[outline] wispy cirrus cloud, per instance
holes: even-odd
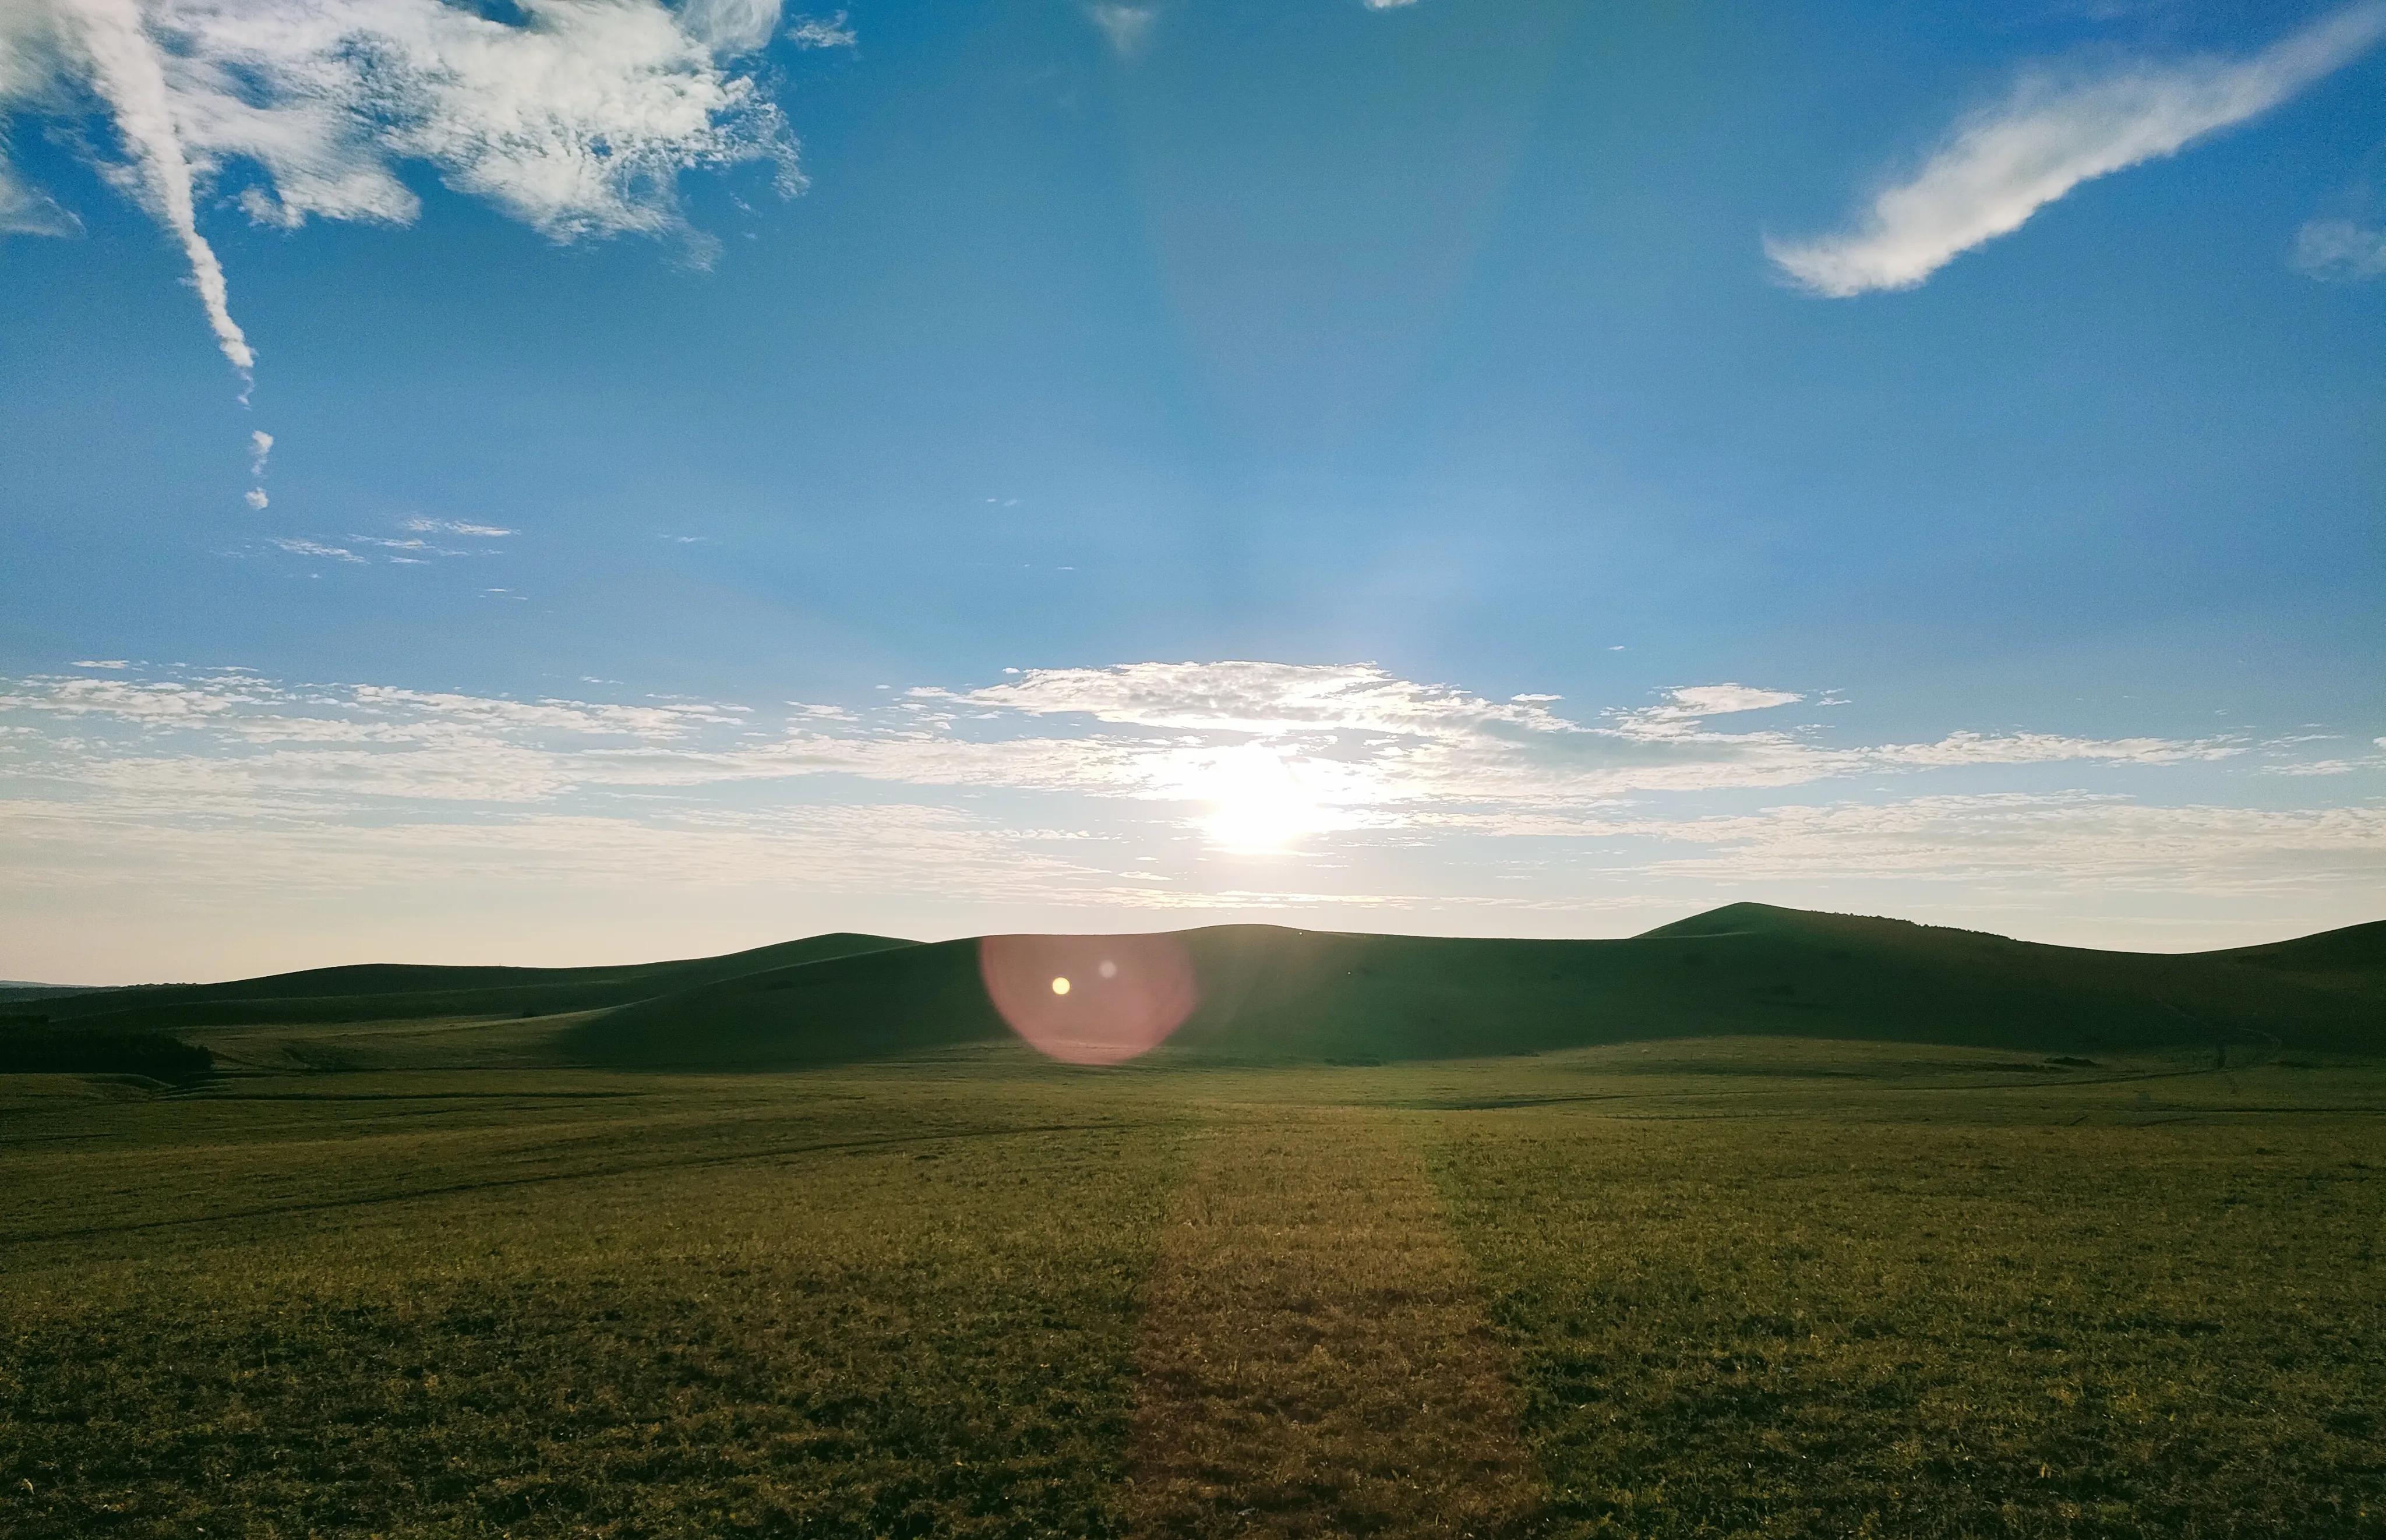
[[[848,20],[848,13],[841,9],[827,17],[801,16],[795,18],[784,35],[797,47],[811,50],[856,47],[859,37]]]
[[[1696,846],[1696,855],[1660,854],[1647,864],[1651,876],[1740,881],[1793,880],[1827,867],[1876,879],[1905,879],[1949,885],[2041,882],[2118,884],[2145,891],[2189,885],[2201,892],[2248,895],[2322,882],[2373,884],[2386,880],[2386,806],[2299,809],[2202,806],[2150,806],[2126,797],[2069,793],[1918,796],[1884,804],[1845,801],[1676,820],[1613,820],[1604,833],[1650,839],[1663,847]]]
[[[1160,5],[1126,3],[1123,0],[1099,0],[1086,6],[1086,15],[1120,58],[1132,58],[1139,55],[1148,44],[1160,16]]]
[[[302,537],[269,537],[266,543],[290,555],[351,563],[361,563],[365,559],[352,549]]]
[[[2364,224],[2350,219],[2322,219],[2307,222],[2298,233],[2292,255],[2293,266],[2302,272],[2325,281],[2357,282],[2386,277],[2386,229]]]
[[[2041,70],[2025,77],[2003,103],[1965,118],[1915,173],[1877,192],[1842,232],[1803,241],[1764,240],[1765,251],[1785,277],[1810,293],[1833,298],[1915,287],[1961,253],[2017,229],[2039,210],[2084,182],[2163,157],[2274,107],[2386,39],[2386,4],[2367,0],[2327,16],[2247,58],[2141,62],[2085,78]]]
[[[2161,765],[2230,757],[2245,750],[2237,741],[1961,732],[1918,744],[1831,745],[1789,731],[1719,732],[1697,718],[1668,717],[1655,727],[1630,710],[1586,726],[1533,703],[1494,702],[1462,690],[1404,680],[1371,665],[1158,664],[1027,671],[1007,683],[960,692],[923,686],[867,710],[797,704],[772,715],[721,702],[525,700],[365,685],[290,685],[240,671],[191,675],[32,678],[0,695],[0,717],[80,720],[88,774],[122,784],[162,774],[185,789],[214,780],[234,788],[361,789],[394,797],[548,796],[572,792],[835,778],[897,787],[973,789],[1189,805],[1214,799],[1255,774],[1284,777],[1320,814],[1317,829],[1428,828],[1434,812],[1465,812],[1480,833],[1513,816],[1518,828],[1546,833],[1549,820],[1635,795],[1808,784],[1853,776],[2055,763]],[[169,754],[144,735],[164,725],[198,733]],[[111,746],[90,735],[91,724],[114,720],[136,734]],[[1734,704],[1778,693],[1726,686]]]
[[[402,527],[411,532],[421,534],[441,534],[477,539],[495,539],[509,537],[519,533],[519,530],[475,522],[420,517],[404,520]]]
[[[269,506],[270,500],[262,484],[270,454],[275,443],[274,436],[262,431],[253,431],[250,435],[251,452],[250,477],[255,483],[245,495],[245,501],[252,510],[261,511]]]
[[[1618,709],[1609,714],[1620,730],[1643,737],[1676,735],[1695,731],[1693,724],[1714,716],[1774,708],[1801,702],[1806,697],[1801,693],[1752,687],[1731,682],[1714,685],[1677,687],[1664,692],[1665,698],[1656,706]]]
[[[506,547],[485,544],[519,533],[514,529],[466,521],[417,517],[404,520],[398,527],[405,532],[395,536],[351,532],[335,542],[329,538],[299,537],[268,537],[264,543],[291,556],[366,565],[372,559],[398,565],[422,565],[444,559],[502,555]],[[468,545],[440,544],[441,539],[471,542]],[[261,493],[254,506],[264,507]]]
[[[63,237],[80,232],[82,223],[45,194],[30,186],[15,174],[8,159],[5,136],[0,138],[0,235],[31,235]]]
[[[246,377],[256,354],[232,313],[227,279],[197,220],[202,196],[224,190],[254,222],[293,229],[311,218],[406,225],[421,208],[398,170],[415,163],[559,242],[623,234],[684,234],[675,185],[683,171],[760,161],[774,164],[784,191],[800,186],[792,135],[743,57],[770,39],[780,17],[778,0],[692,0],[676,11],[655,0],[520,0],[504,18],[441,0],[14,0],[0,8],[0,121],[40,115],[78,120],[96,106],[119,150],[99,167],[182,245],[210,330],[226,358]],[[62,230],[51,205],[0,164],[0,222],[16,231]]]

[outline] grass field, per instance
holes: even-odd
[[[417,1029],[458,1068],[294,1071],[287,1035],[208,1040],[275,1065],[174,1094],[69,1077],[0,1076],[0,1531],[11,1535],[733,1534],[2386,1535],[2386,1070],[2357,1060],[2216,1071],[2194,1051],[2057,1067],[2034,1055],[1876,1043],[1719,1038],[1388,1067],[1063,1069],[998,1045],[803,1073],[708,1078],[505,1069],[507,1023],[476,1059],[467,1026]]]

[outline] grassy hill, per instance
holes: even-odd
[[[0,981],[0,1005],[96,992],[94,986],[51,984],[19,981]]]
[[[1747,1034],[1922,1043],[2083,1056],[2181,1045],[2242,1057],[2256,1052],[2386,1053],[2386,922],[2277,944],[2196,955],[2132,954],[2058,946],[1897,920],[1737,904],[1619,941],[1427,938],[1229,925],[1175,933],[1161,941],[1082,936],[1041,943],[1080,958],[1080,1001],[1108,954],[1149,958],[1151,945],[1179,947],[1197,983],[1198,1005],[1152,1063],[1388,1062],[1537,1053],[1646,1039]],[[534,1018],[546,1061],[619,1069],[751,1070],[854,1062],[1012,1037],[986,995],[976,938],[925,945],[835,933],[710,958],[572,970],[371,966],[327,969],[222,984],[153,986],[0,1005],[0,1021],[116,1032]]]
[[[2231,953],[2151,956],[2053,946],[1903,922],[1737,904],[1624,941],[1542,941],[1430,938],[1323,933],[1267,926],[1214,927],[1177,933],[1200,984],[1201,1003],[1155,1058],[1217,1063],[1394,1061],[1539,1052],[1638,1039],[1743,1033],[1885,1040],[2085,1053],[2176,1045],[2371,1053],[2386,1046],[2386,923]],[[961,941],[749,973],[594,1017],[564,1034],[571,1058],[613,1066],[757,1068],[840,1061],[1007,1036],[979,982],[975,942]]]
[[[370,964],[319,969],[220,983],[143,985],[0,1003],[0,1028],[11,1021],[163,1031],[228,1025],[389,1021],[470,1016],[543,1016],[612,1008],[747,973],[913,944],[891,938],[840,932],[717,957],[634,965],[561,969]]]

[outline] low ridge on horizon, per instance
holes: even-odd
[[[1237,922],[1172,932],[975,936],[923,943],[841,932],[707,958],[571,969],[356,964],[209,984],[152,985],[0,1000],[0,1031],[193,1033],[444,1020],[507,1022],[525,1062],[650,1070],[796,1068],[1012,1041],[1016,1012],[990,998],[986,958],[998,946],[1043,947],[1056,980],[1075,974],[1083,1011],[1100,1011],[1096,978],[1157,967],[1181,970],[1188,1005],[1154,1040],[1155,1062],[1363,1062],[1538,1053],[1631,1039],[1757,1033],[2088,1051],[2175,1045],[2371,1053],[2386,1050],[2386,920],[2254,946],[2203,953],[2129,953],[2020,941],[1982,932],[1741,901],[1622,938],[1572,940],[1400,935]]]
[[[987,931],[944,938],[938,942],[851,931],[829,931],[728,951],[655,960],[568,965],[370,961],[324,964],[214,981],[159,980],[114,984],[63,984],[34,981],[0,981],[0,988],[74,993],[186,989],[219,990],[269,983],[432,974],[596,978],[657,968],[755,959],[791,950],[835,951],[941,945],[1000,934],[1104,935],[1181,935],[1201,932],[1243,930],[1424,940],[1592,943],[1723,932],[1716,927],[1738,921],[1818,920],[1877,924],[2121,956],[2185,957],[2243,954],[2315,943],[2322,938],[2386,933],[2386,917],[2225,947],[2147,951],[2059,941],[2023,941],[2005,933],[1876,913],[1810,908],[1755,900],[1734,900],[1618,937],[1482,936],[1425,931],[1360,931],[1302,925],[1287,920],[1239,920],[1159,930],[1117,929],[1094,932]]]

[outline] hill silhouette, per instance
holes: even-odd
[[[0,1018],[121,1031],[260,1023],[395,1021],[425,1018],[559,1016],[550,1041],[556,1061],[620,1069],[756,1070],[850,1062],[1014,1037],[987,994],[980,948],[1027,944],[1082,960],[1073,1011],[1099,1013],[1097,970],[1116,957],[1180,956],[1193,982],[1191,1012],[1151,1057],[1154,1063],[1373,1062],[1523,1054],[1642,1039],[1751,1034],[1928,1043],[2049,1053],[2099,1053],[2186,1046],[2229,1054],[2291,1049],[2368,1055],[2386,1052],[2386,921],[2260,946],[2196,954],[2141,954],[2067,947],[1898,920],[1735,903],[1627,939],[1591,941],[1412,937],[1234,924],[1146,937],[975,938],[923,945],[854,934],[826,935],[721,957],[618,968],[559,970],[377,966],[329,969],[216,985],[152,986],[0,1006]]]
[[[1160,1051],[1160,1058],[1215,1062],[1396,1060],[1526,1053],[1645,1038],[1746,1033],[1911,1041],[2047,1051],[2262,1045],[2361,1053],[2386,1050],[2386,959],[2375,960],[2386,923],[2231,953],[2158,955],[2062,947],[1906,922],[1739,904],[1616,941],[1484,940],[1342,933],[1263,926],[1214,927],[1175,933],[1200,983],[1200,1003]],[[955,942],[739,976],[596,1017],[570,1031],[573,1057],[606,1064],[730,1068],[814,1063],[1008,1036],[979,982],[975,942]]]
[[[167,1030],[248,1024],[360,1022],[479,1016],[542,1016],[609,1008],[698,987],[714,980],[914,944],[893,938],[839,932],[721,956],[643,964],[557,969],[514,967],[363,964],[318,969],[220,983],[142,985],[0,1002],[0,1026],[13,1020],[133,1030]]]

